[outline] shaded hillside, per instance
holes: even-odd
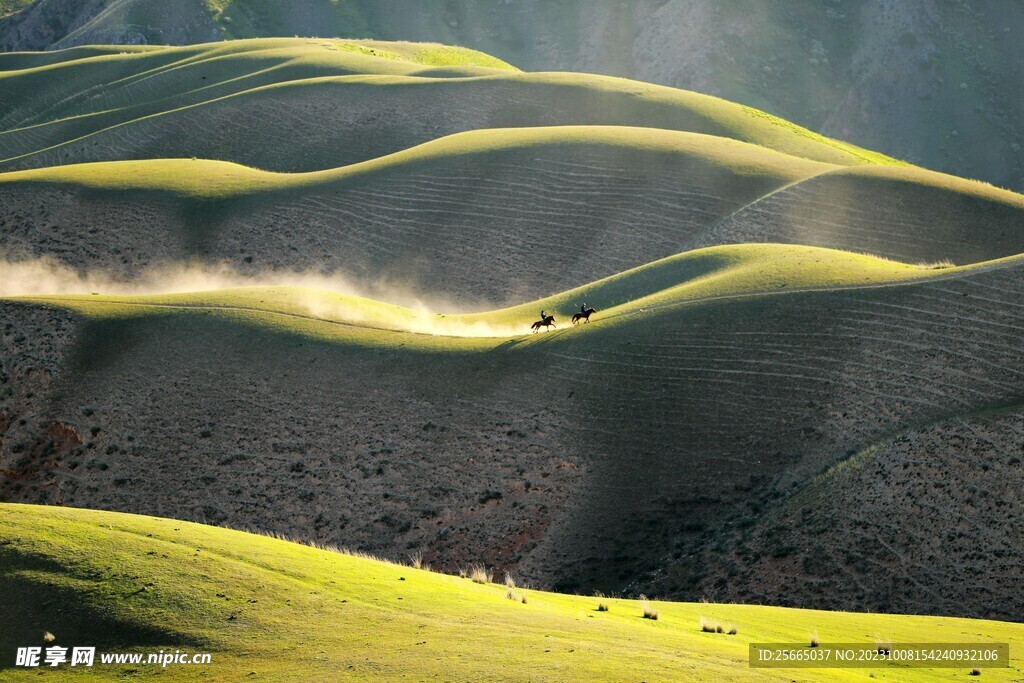
[[[1024,531],[1021,521],[1024,444],[1024,418],[1018,405],[1005,409],[956,416],[883,440],[807,483],[792,499],[762,515],[737,515],[731,529],[713,542],[705,541],[691,558],[670,560],[654,581],[644,581],[641,589],[672,593],[673,582],[694,583],[700,593],[714,600],[854,609],[885,603],[895,613],[914,612],[924,602],[939,614],[959,614],[966,604],[978,606],[975,615],[1000,614],[1015,619],[1012,595],[1018,590],[1019,561],[1015,550]],[[980,304],[978,295],[968,295],[968,299]]]
[[[407,0],[329,2],[318,0],[276,4],[255,0],[184,1],[169,4],[152,0],[42,0],[0,22],[0,49],[38,50],[94,43],[195,43],[228,38],[292,35],[439,41],[482,49],[530,71],[583,71],[630,77],[717,95],[767,110],[808,127],[936,169],[983,179],[1020,190],[1024,185],[1019,121],[1023,118],[1024,52],[1018,39],[1024,28],[1024,11],[1019,3],[996,0],[965,2],[926,1],[917,3],[763,0],[730,1],[648,0],[633,3],[529,0],[491,3]]]
[[[791,242],[869,252],[911,262],[948,260],[965,263],[1023,253],[1022,196],[932,172],[880,166],[864,172],[813,162],[725,138],[637,127],[561,127],[471,131],[360,164],[305,174],[273,174],[222,162],[167,160],[75,165],[0,174],[0,231],[18,257],[49,255],[77,268],[104,268],[128,278],[145,266],[194,259],[213,264],[228,263],[245,272],[311,268],[344,274],[368,288],[385,282],[475,307],[510,304],[583,284],[697,246],[742,242]]]
[[[419,549],[437,566],[450,568],[477,560],[512,569],[537,585],[577,590],[624,589],[647,571],[671,567],[675,578],[658,584],[659,594],[700,597],[705,577],[728,576],[731,594],[781,600],[761,585],[760,573],[730,572],[728,554],[711,553],[713,540],[746,514],[767,521],[787,512],[791,492],[829,488],[813,478],[872,444],[964,414],[1022,402],[1020,327],[1020,258],[960,269],[933,270],[803,247],[723,247],[625,274],[585,291],[603,315],[581,328],[518,337],[442,336],[460,319],[437,319],[430,335],[404,330],[403,314],[345,300],[260,290],[126,299],[90,296],[5,303],[4,500],[61,503],[257,526],[396,556]],[[967,547],[949,546],[948,567],[917,554],[907,568],[923,588],[906,599],[916,611],[946,613],[951,603],[929,597],[947,594],[974,553],[995,553],[1003,537],[993,531]],[[974,588],[964,587],[956,614],[1014,616],[1021,585],[996,562],[975,563]],[[969,483],[948,492],[960,506],[975,498],[973,465],[945,453],[930,458],[921,482],[892,481],[885,495],[899,497],[955,477]],[[528,324],[530,312],[544,306],[562,320],[583,295],[577,292],[534,303],[522,311],[469,316],[464,324]],[[891,606],[885,591],[835,593],[829,606],[887,611]],[[1019,487],[1023,470],[1008,459],[984,460],[1010,491]],[[867,496],[842,499],[851,521],[873,514],[875,498]],[[864,584],[889,582],[890,565],[865,563],[858,578]],[[779,576],[792,576],[788,554],[764,559]],[[671,561],[696,552],[710,553],[699,569]],[[189,487],[177,486],[181,471],[191,472]],[[897,540],[904,528],[879,526]]]
[[[76,267],[112,269],[128,277],[147,265],[187,259],[229,263],[253,273],[271,268],[336,270],[368,287],[387,281],[429,297],[441,296],[467,304],[509,304],[575,286],[676,253],[711,224],[776,188],[832,167],[726,139],[688,133],[617,127],[557,127],[474,131],[444,138],[391,156],[340,169],[308,174],[272,174],[221,162],[171,160],[67,166],[0,175],[3,235],[26,254],[50,254]]]

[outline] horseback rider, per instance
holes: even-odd
[[[540,318],[541,320],[545,320],[547,316],[546,313],[546,311],[542,309],[540,313]]]
[[[584,302],[581,306],[580,310],[581,314],[585,314],[587,309],[587,304]]]

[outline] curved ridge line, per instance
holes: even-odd
[[[1014,267],[1003,261],[1012,260],[1024,261],[1024,254],[965,267],[970,270],[938,274],[929,274],[894,282],[827,286],[817,286],[788,289],[767,289],[731,294],[712,295],[657,304],[641,307],[637,306],[593,321],[599,323],[639,313],[676,307],[719,301],[737,300],[820,292],[841,292],[868,289],[879,289],[966,278],[972,275]],[[253,312],[324,323],[357,329],[418,335],[432,338],[447,337],[473,339],[516,339],[530,334],[488,336],[430,333],[404,329],[361,324],[348,321],[327,319],[309,315],[248,306],[215,304],[180,304],[133,301],[94,300],[89,298],[72,299],[58,295],[44,295],[29,297],[7,297],[0,300],[27,303],[39,301],[60,307],[62,301],[78,303],[165,309]],[[545,332],[545,338],[572,331],[572,326]],[[71,295],[81,297],[86,295]]]

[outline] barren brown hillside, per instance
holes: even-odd
[[[5,303],[4,496],[8,500],[59,503],[257,526],[394,555],[418,548],[440,568],[482,559],[543,585],[579,590],[623,588],[645,572],[668,566],[674,578],[656,584],[663,594],[693,596],[727,580],[729,595],[776,601],[816,598],[800,575],[814,572],[812,544],[852,548],[837,529],[822,528],[833,507],[816,507],[806,525],[782,521],[805,497],[824,496],[843,508],[847,526],[872,517],[879,545],[900,543],[915,528],[886,523],[877,514],[880,495],[921,500],[917,491],[941,486],[944,503],[958,507],[996,504],[1012,518],[1022,470],[1009,454],[1020,450],[1020,435],[1005,428],[996,455],[962,458],[953,450],[915,456],[920,468],[892,479],[864,466],[862,495],[830,493],[834,477],[814,478],[861,450],[935,423],[954,424],[959,414],[1020,404],[1020,265],[1011,263],[901,285],[754,295],[679,304],[538,337],[441,351],[418,347],[417,334],[380,332],[380,342],[331,341],[265,325],[262,314],[227,315],[217,309],[126,309],[124,317],[83,319],[39,304]],[[904,570],[921,587],[900,603],[925,611],[950,611],[949,586],[961,585],[964,562],[973,561],[973,583],[957,613],[1011,617],[1020,607],[1012,597],[1015,580],[995,558],[1013,528],[997,526],[935,564],[922,549],[905,556]],[[732,570],[735,552],[714,552],[715,539],[737,527],[761,553],[757,571]],[[831,592],[828,607],[885,610],[887,591]],[[890,585],[891,562],[856,563],[857,585]],[[764,586],[764,576],[786,576],[802,586],[793,598]],[[786,553],[772,554],[772,524],[784,525]],[[995,475],[1002,483],[985,498],[976,490]],[[680,560],[702,550],[699,567]]]

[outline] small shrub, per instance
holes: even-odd
[[[462,578],[467,578],[467,570],[464,568],[460,567],[458,571],[459,577]]]
[[[975,668],[970,671],[969,675],[972,676],[978,676],[982,675],[980,670]]]
[[[487,490],[479,497],[478,502],[482,505],[487,503],[492,500],[500,500],[503,496],[501,492],[496,490]]]
[[[493,572],[482,565],[477,564],[472,566],[469,571],[469,578],[475,583],[484,584],[491,583],[493,578]]]
[[[597,609],[597,611],[601,612],[605,612],[609,611],[609,606],[608,604],[603,602],[599,602]]]
[[[818,633],[816,631],[811,634],[810,638],[809,647],[815,648],[820,646],[820,642],[818,637]]]
[[[738,633],[738,628],[733,625],[729,627],[728,632],[727,630],[728,635],[737,635]]]

